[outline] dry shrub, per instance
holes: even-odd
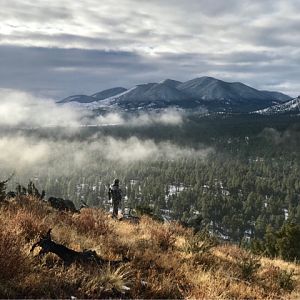
[[[177,221],[173,221],[169,224],[171,224],[173,230],[176,234],[178,236],[182,236],[184,237],[188,235],[188,236],[193,232],[191,228],[187,228],[185,227]]]
[[[50,214],[48,214],[46,218],[49,225],[50,226],[51,224],[51,227],[65,227],[72,228],[74,224],[74,215],[71,213],[64,211],[59,211],[55,209],[51,208],[50,209],[52,210]]]
[[[228,261],[227,264],[225,261],[224,263],[228,268],[228,272],[229,270],[232,276],[241,280],[249,282],[255,279],[258,271],[261,266],[261,258],[255,255],[250,252],[235,246],[226,246],[228,252],[226,257]]]
[[[118,260],[126,258],[128,258],[130,252],[130,245],[123,239],[121,239],[119,235],[113,232],[112,234],[104,236],[101,237],[101,252],[103,256],[110,260]]]
[[[85,246],[85,243],[82,243],[89,240],[87,237],[79,236],[74,228],[73,228],[62,223],[57,225],[53,228],[53,230],[51,236],[52,236],[52,240],[58,243],[60,243],[68,247],[79,251],[81,250],[81,246]]]
[[[143,270],[143,269],[147,269],[152,268],[165,272],[175,272],[179,270],[183,261],[177,253],[173,253],[169,251],[164,253],[160,252],[150,248],[143,251],[136,250],[132,257],[132,262],[136,268]]]
[[[150,235],[150,239],[153,244],[154,245],[158,246],[161,250],[166,251],[173,248],[175,244],[176,240],[176,235],[174,229],[173,229],[171,224],[167,224],[159,225],[161,224],[157,224],[150,228],[149,227]]]
[[[102,210],[98,209],[87,208],[81,210],[80,214],[76,215],[73,215],[73,223],[79,233],[99,236],[100,235],[108,235],[112,233],[113,232],[113,228],[110,223],[110,220],[107,214],[105,214]]]
[[[12,220],[12,221],[15,225],[20,233],[27,241],[31,240],[35,238],[42,232],[46,232],[48,228],[44,221],[39,219],[36,215],[29,211],[21,210],[16,213],[16,214]]]
[[[220,299],[267,299],[269,300],[278,299],[278,298],[271,294],[265,294],[262,289],[261,289],[256,285],[247,284],[247,282],[242,281],[229,281],[228,283],[227,281],[226,289],[223,289],[223,292],[219,298]]]
[[[192,274],[194,285],[195,285],[190,294],[187,298],[194,299],[267,299],[274,299],[274,297],[267,298],[262,288],[255,284],[247,282],[237,278],[233,278],[229,276],[224,270],[220,269],[212,269],[214,270],[196,272]]]
[[[245,250],[235,245],[225,244],[218,247],[220,251],[226,254],[227,258],[232,260],[233,261],[237,261],[240,257],[244,256],[245,252]]]
[[[24,262],[25,260],[23,254],[21,250],[22,246],[20,238],[16,234],[15,232],[6,229],[3,223],[0,224],[1,228],[0,235],[0,270],[1,268],[0,277],[1,280],[7,280],[15,277],[23,271]]]
[[[295,288],[295,282],[293,278],[294,274],[294,271],[289,271],[283,270],[278,267],[270,265],[262,272],[260,276],[262,283],[263,286],[266,290],[271,291],[275,293],[290,292]]]
[[[142,281],[136,282],[137,285],[134,292],[135,293],[134,298],[155,299],[180,299],[184,297],[182,293],[184,289],[188,287],[186,279],[179,274],[175,275],[174,273],[170,273],[162,272],[151,267]]]
[[[252,281],[261,265],[260,261],[260,257],[258,257],[250,253],[246,252],[238,258],[237,259],[237,264],[239,268],[240,272],[238,275],[238,277],[244,280],[248,281]]]
[[[196,267],[202,267],[200,268],[204,271],[210,271],[214,269],[219,267],[220,260],[213,255],[209,252],[205,252],[200,254],[195,254],[190,257],[186,258],[188,259],[191,266]]]
[[[132,277],[132,273],[127,266],[122,266],[116,269],[114,269],[107,265],[102,268],[91,266],[82,266],[74,264],[67,268],[63,266],[55,265],[50,268],[40,266],[36,268],[35,272],[31,273],[23,280],[21,289],[19,290],[20,298],[43,298],[69,298],[72,296],[79,298],[122,298],[131,292]]]
[[[137,251],[142,254],[148,249],[151,247],[151,243],[148,239],[142,238],[137,240],[136,241],[136,242],[133,247],[132,247],[134,251]]]
[[[160,268],[161,270],[160,266],[157,266],[157,263],[156,263],[160,255],[160,253],[156,251],[154,251],[150,248],[143,251],[139,251],[137,248],[135,251],[131,256],[132,256],[132,263],[135,267],[136,268],[142,270],[147,270],[151,268]]]
[[[200,269],[196,270],[198,271],[191,272],[190,277],[193,287],[189,293],[187,294],[186,298],[191,299],[221,299],[218,296],[224,292],[224,287],[228,282],[225,277],[218,277],[218,271],[213,272],[206,272]]]
[[[137,271],[135,285],[133,289],[133,294],[134,298],[153,298],[157,299],[164,298],[169,298],[174,299],[183,297],[183,294],[187,294],[187,289],[190,289],[190,280],[187,278],[191,268],[181,259],[180,252],[165,251],[158,249],[156,245],[153,248],[153,244],[149,243],[150,241],[141,238],[137,244],[130,263],[133,269]]]
[[[9,202],[9,206],[8,206],[11,211],[17,211],[21,209],[24,210],[32,212],[32,213],[40,218],[46,217],[50,212],[51,214],[52,210],[46,202],[32,196],[19,196],[14,199],[14,200]]]
[[[203,231],[186,237],[185,242],[182,248],[183,251],[187,253],[195,254],[200,255],[206,253],[212,249],[213,247],[217,245],[217,241],[215,238],[205,231]]]
[[[75,265],[68,268],[61,266],[55,266],[49,269],[44,267],[39,266],[35,268],[35,272],[28,274],[24,279],[22,283],[21,289],[19,292],[20,295],[19,298],[24,298],[25,295],[27,299],[28,298],[38,298],[55,299],[62,298],[66,299],[74,296],[80,298],[85,298],[84,294],[79,288],[84,277],[85,273],[83,269]]]
[[[180,258],[179,254],[175,252],[175,253],[168,251],[170,252],[166,252],[163,256],[162,254],[158,254],[154,262],[157,270],[162,270],[169,273],[174,273],[174,275],[178,275],[180,272],[180,270],[183,270],[183,265],[184,261]]]

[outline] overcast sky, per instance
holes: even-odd
[[[278,90],[294,96],[300,94],[300,0],[294,0],[82,0],[78,1],[70,0],[0,0],[0,88],[18,89],[58,99],[75,94],[91,94],[106,88],[117,86],[130,87],[139,83],[160,81],[166,78],[185,80],[207,75],[230,81],[241,81],[259,89]]]

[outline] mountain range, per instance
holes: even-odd
[[[68,97],[57,103],[72,103],[94,110],[106,107],[127,110],[144,110],[165,108],[171,106],[186,109],[194,109],[201,106],[209,111],[232,112],[248,112],[262,110],[273,105],[279,105],[292,99],[289,96],[278,92],[258,90],[239,82],[226,82],[215,78],[205,77],[196,78],[185,82],[169,79],[156,83],[150,83],[140,84],[128,89],[121,87],[117,87],[101,91],[92,95],[76,95]]]

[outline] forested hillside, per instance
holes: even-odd
[[[72,200],[79,207],[82,199],[92,207],[100,207],[109,211],[110,206],[107,195],[109,185],[115,177],[119,178],[126,197],[122,203],[122,207],[137,208],[150,211],[161,219],[179,221],[198,230],[206,228],[212,233],[226,240],[252,247],[259,251],[265,251],[266,233],[277,232],[286,224],[300,224],[300,202],[299,153],[300,143],[299,123],[297,117],[271,117],[240,115],[220,115],[201,117],[193,115],[187,117],[182,125],[176,127],[159,125],[145,126],[112,126],[92,128],[84,128],[72,135],[63,132],[57,138],[57,129],[25,130],[28,140],[37,135],[40,141],[51,141],[51,152],[56,153],[51,162],[38,161],[33,167],[19,170],[9,182],[8,187],[14,191],[16,183],[26,185],[31,179],[39,189],[45,189],[47,197],[56,196]],[[2,169],[2,178],[6,178],[14,169]],[[279,250],[269,251],[269,255],[279,255]],[[299,253],[292,258],[300,257]]]

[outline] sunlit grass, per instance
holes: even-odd
[[[74,214],[56,211],[44,203],[35,199],[24,198],[12,200],[0,207],[0,298],[69,298],[73,296],[81,298],[160,298],[215,299],[295,299],[300,296],[300,269],[298,265],[285,262],[279,259],[273,260],[263,257],[257,257],[236,246],[217,243],[205,235],[194,235],[192,230],[184,228],[177,223],[162,224],[144,215],[138,225],[112,219],[101,209],[83,209],[80,214]],[[104,259],[122,262],[117,266],[107,264],[99,266],[95,265],[73,265],[66,267],[56,255],[48,254],[42,258],[35,257],[39,249],[30,254],[30,249],[41,233],[45,233],[51,227],[53,240],[77,251],[91,249]]]

